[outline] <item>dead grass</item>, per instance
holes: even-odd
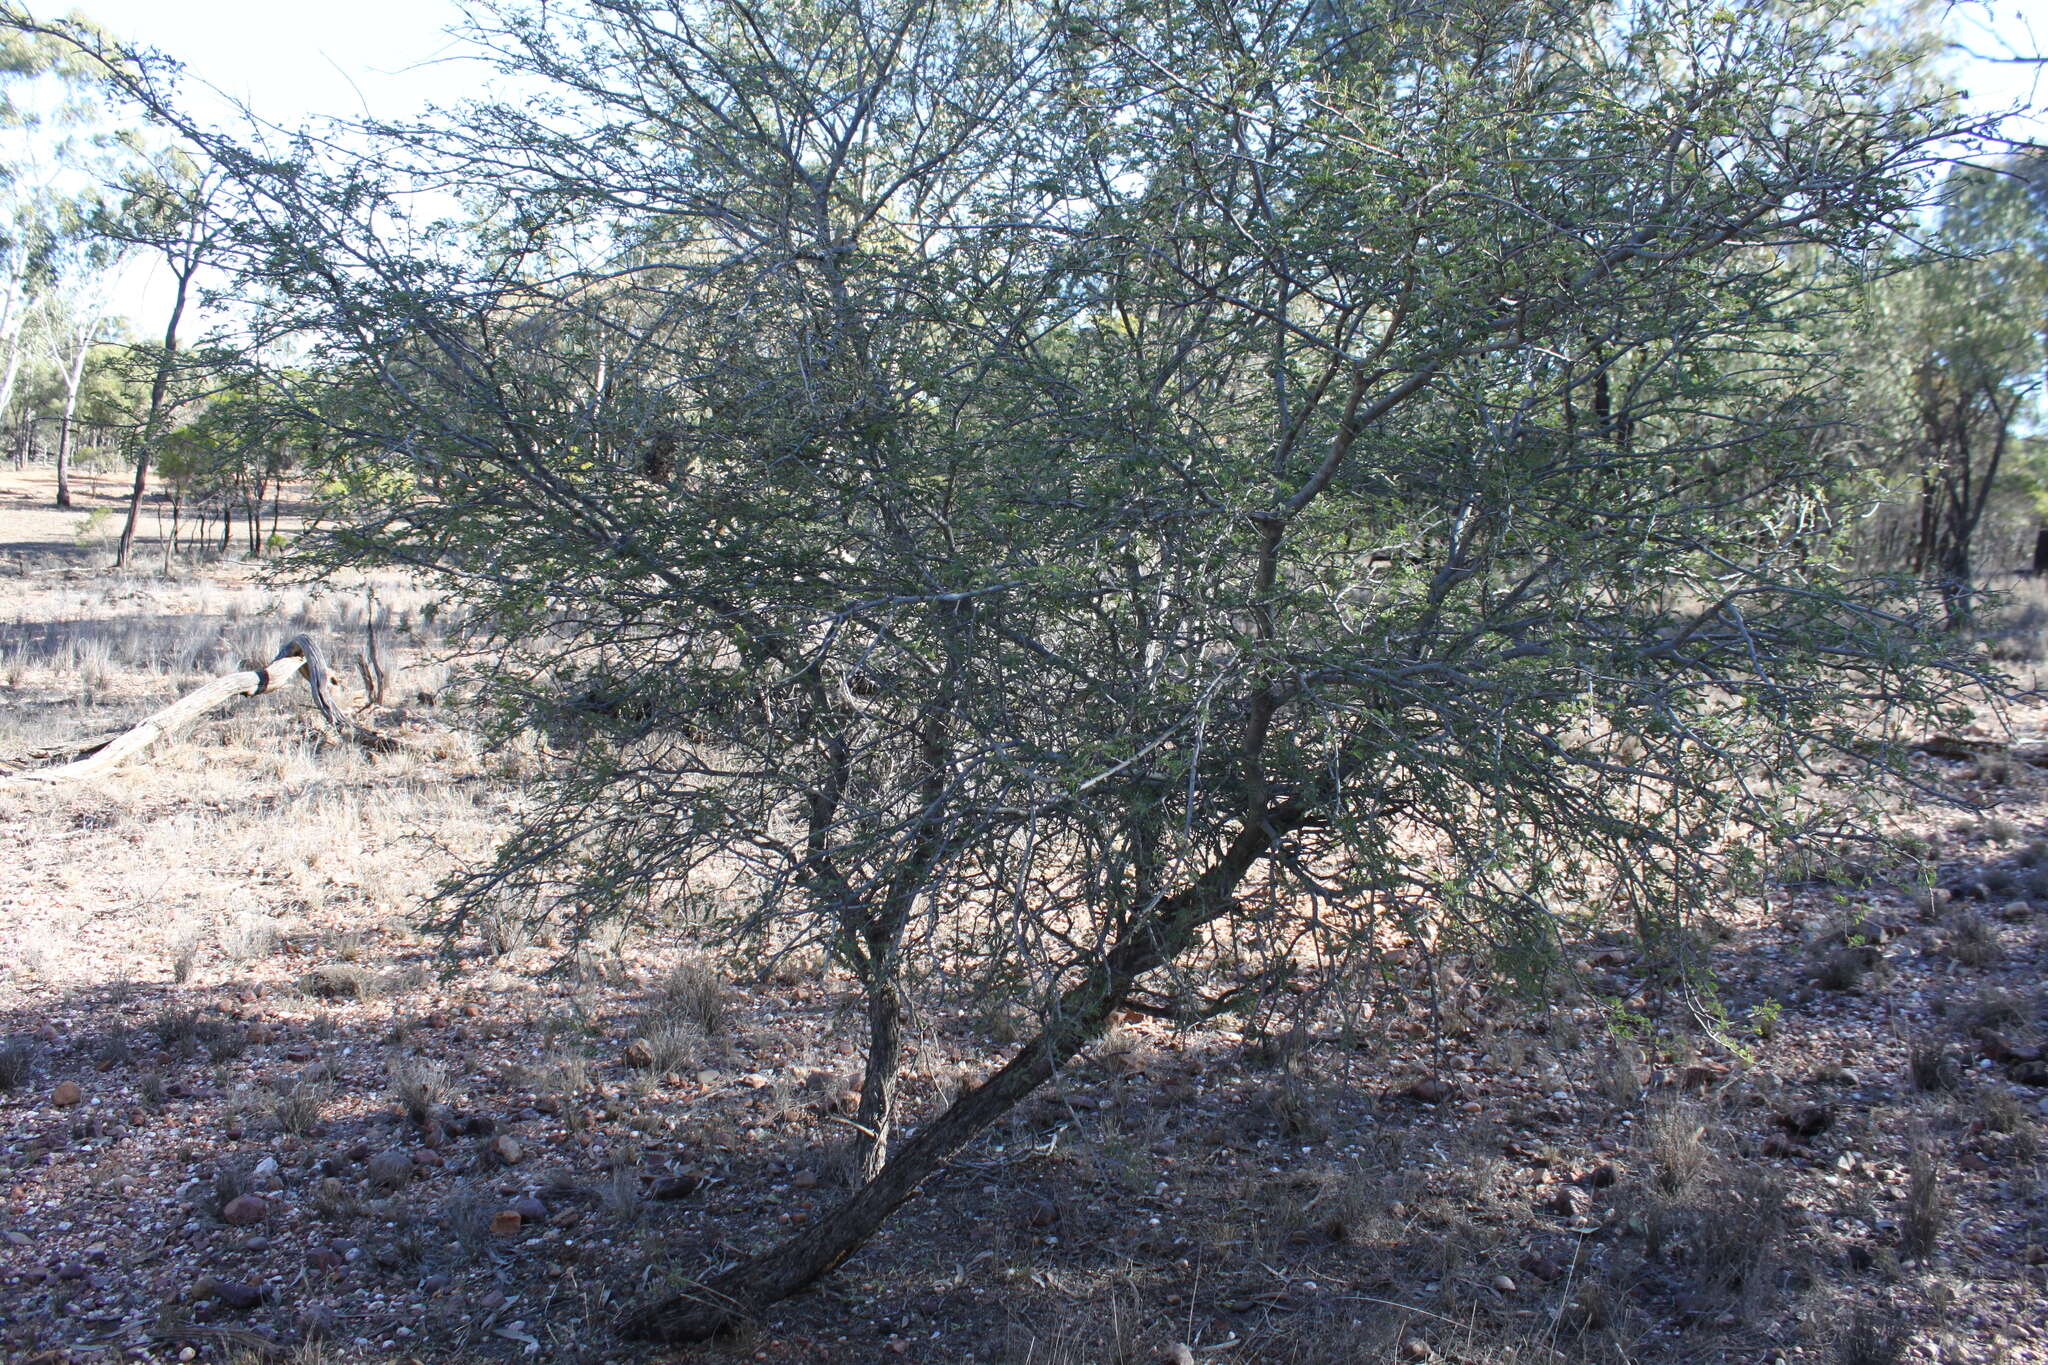
[[[435,1109],[447,1100],[449,1093],[449,1073],[444,1065],[433,1059],[394,1057],[388,1065],[388,1095],[403,1108],[407,1118],[416,1125],[424,1127],[431,1119]]]
[[[1950,954],[1963,965],[1974,968],[1986,967],[2000,960],[2002,954],[1995,927],[1984,915],[1970,909],[1951,916],[1948,926]]]
[[[1946,1222],[1947,1203],[1942,1186],[1942,1172],[1936,1140],[1922,1129],[1911,1134],[1907,1147],[1908,1186],[1900,1221],[1900,1249],[1906,1256],[1923,1259],[1932,1254],[1938,1244]]]
[[[0,962],[34,964],[5,978],[26,1074],[0,1104],[24,1152],[8,1222],[38,1243],[0,1278],[23,1306],[0,1330],[0,1355],[32,1360],[76,1320],[122,1321],[124,1279],[85,1254],[103,1240],[115,1266],[135,1248],[110,1213],[177,1200],[172,1229],[254,1183],[253,1161],[274,1152],[283,1169],[270,1223],[150,1244],[149,1274],[176,1289],[203,1272],[290,1285],[250,1321],[291,1334],[301,1308],[332,1303],[343,1326],[333,1359],[468,1359],[521,1349],[499,1326],[534,1336],[545,1360],[640,1360],[605,1332],[622,1298],[815,1218],[840,1195],[860,1022],[846,976],[808,947],[767,953],[735,986],[681,930],[654,951],[629,943],[586,975],[546,977],[522,930],[487,943],[496,959],[451,982],[429,976],[413,899],[455,860],[487,848],[534,757],[482,758],[467,740],[377,761],[326,743],[300,704],[262,698],[167,744],[157,762],[90,789],[0,798],[0,813],[37,832],[11,867],[38,914],[0,922]],[[1247,1038],[1234,1024],[1124,1023],[1050,1094],[997,1125],[875,1244],[728,1353],[769,1359],[1155,1360],[1184,1343],[1199,1361],[1730,1364],[1768,1353],[1889,1365],[1909,1333],[1904,1309],[1857,1346],[1836,1331],[1882,1290],[1924,1184],[1949,1200],[1926,1238],[1943,1274],[1977,1273],[1966,1304],[2011,1322],[2012,1298],[1972,1255],[1991,1181],[2025,1181],[2040,1124],[1995,1070],[1933,1101],[1884,1083],[1912,1070],[1912,1039],[1955,1048],[1969,1026],[2032,1037],[2033,1001],[2014,991],[2026,926],[1999,925],[2012,951],[1960,982],[1945,959],[1936,988],[1978,999],[1940,1022],[1912,1012],[1927,979],[1918,926],[1878,971],[1875,942],[1813,944],[1745,910],[1747,945],[1693,944],[1720,964],[1764,939],[1780,952],[1729,1006],[1783,998],[1781,1026],[1741,1065],[1685,1029],[1667,977],[1617,963],[1612,990],[1655,1023],[1619,1040],[1583,994],[1536,1006],[1461,994],[1438,1041],[1409,997],[1446,989],[1438,963],[1389,969],[1366,1022],[1292,1015]],[[0,737],[107,730],[299,621],[342,635],[359,601],[139,576],[70,581],[26,612],[35,631],[0,634]],[[945,1000],[915,1020],[905,1127],[987,1072],[1030,1023],[1013,999]],[[1936,1179],[1891,1164],[1904,1122],[1923,1114],[1955,1147]],[[439,681],[397,612],[386,653],[407,655],[387,718]],[[1883,912],[1800,891],[1799,923],[1877,924]],[[492,1237],[491,1217],[532,1191],[563,1219]],[[1978,836],[2036,832],[2033,814],[2006,830],[1960,830],[1939,862],[1998,860]],[[1849,993],[1814,998],[1807,985],[1833,949],[1856,951]],[[1768,1119],[1806,1104],[1841,1109],[1834,1128],[1795,1139]],[[135,1310],[241,1326],[217,1301],[189,1308],[169,1293]],[[1444,1076],[1451,1096],[1426,1105],[1387,1089],[1386,1077]],[[394,1151],[423,1158],[390,1186],[372,1186],[368,1164]],[[1677,1098],[1694,1063],[1728,1066],[1709,1098]],[[58,1110],[43,1085],[74,1076],[87,1100]],[[1836,887],[1881,876],[1848,864],[1821,869]],[[511,1165],[484,1157],[498,1134],[525,1145]],[[125,615],[143,623],[101,632],[62,623]],[[1844,1251],[1868,1248],[1870,1274],[1842,1270]],[[2019,771],[2002,798],[2024,802],[2036,775]],[[1862,1010],[1887,1021],[1862,1033],[1838,1025]],[[653,1065],[632,1070],[621,1053],[637,1037]],[[331,1245],[351,1253],[343,1266],[308,1266]]]

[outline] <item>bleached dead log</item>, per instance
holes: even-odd
[[[268,665],[223,676],[184,696],[128,730],[108,740],[95,741],[72,751],[71,760],[51,767],[34,768],[9,774],[5,780],[15,783],[53,783],[90,777],[106,772],[230,700],[272,691],[303,673],[314,703],[324,719],[347,739],[366,748],[388,752],[399,747],[398,740],[361,725],[343,712],[333,696],[331,676],[320,648],[310,636],[302,634],[290,639]]]

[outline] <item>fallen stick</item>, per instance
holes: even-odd
[[[304,633],[289,640],[267,666],[223,676],[184,696],[116,737],[84,746],[72,761],[49,767],[13,772],[0,781],[52,783],[91,777],[111,769],[231,699],[270,692],[303,672],[315,705],[326,721],[354,743],[384,753],[400,748],[398,740],[357,723],[343,712],[332,695],[331,676],[316,641]]]

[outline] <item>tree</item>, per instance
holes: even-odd
[[[86,98],[94,65],[67,42],[45,33],[0,31],[0,124],[13,140],[14,154],[0,174],[0,340],[6,347],[0,363],[0,417],[10,409],[24,360],[34,348],[25,344],[26,323],[40,309],[44,322],[62,324],[70,315],[47,307],[55,295],[80,287],[80,275],[92,275],[106,267],[105,247],[89,224],[98,197],[92,176],[103,169],[110,138],[96,102]],[[58,506],[69,506],[67,476],[69,416],[60,425],[58,460]],[[57,360],[74,391],[85,351],[92,344],[88,336]],[[89,306],[91,332],[104,308],[103,299]],[[47,325],[38,338],[46,345],[58,344]]]
[[[126,260],[121,244],[96,236],[76,240],[58,268],[58,279],[70,287],[52,299],[49,323],[41,332],[46,361],[55,370],[62,388],[55,470],[57,507],[71,507],[69,470],[75,424],[92,351],[107,340],[111,286]]]
[[[126,168],[119,186],[120,202],[95,216],[96,230],[101,241],[158,253],[171,274],[173,294],[162,341],[154,352],[149,401],[136,444],[135,469],[129,507],[117,548],[116,566],[128,565],[153,458],[172,425],[171,384],[180,367],[181,329],[201,272],[214,263],[223,246],[226,227],[214,199],[222,185],[219,177],[174,148]]]
[[[1866,321],[1864,438],[1884,464],[1907,476],[1915,491],[1911,570],[1937,583],[1952,627],[1965,630],[1974,623],[1978,532],[2008,466],[2026,407],[2039,392],[2048,360],[2048,220],[2041,167],[2030,159],[1959,169],[1946,185],[1936,254],[1882,280]]]
[[[713,932],[765,954],[821,943],[860,980],[869,1028],[852,1195],[813,1226],[627,1318],[631,1333],[698,1338],[804,1286],[854,1252],[950,1155],[1056,1072],[1130,1004],[1187,1018],[1354,976],[1395,932],[1539,973],[1593,906],[1618,907],[1676,957],[1684,921],[1746,871],[1755,843],[1799,836],[1831,790],[1884,772],[1899,737],[1980,676],[1905,583],[1853,578],[1821,546],[1787,550],[1836,472],[1804,413],[1820,388],[1797,324],[1841,303],[1826,274],[1785,268],[1800,252],[1860,260],[1908,221],[1956,125],[1845,5],[1296,3],[1031,6],[954,0],[591,0],[541,11],[487,10],[479,39],[543,96],[382,131],[375,160],[261,156],[184,122],[233,180],[242,278],[272,300],[265,339],[298,338],[295,370],[266,375],[274,401],[327,425],[337,482],[358,495],[316,562],[410,565],[442,582],[490,638],[488,696],[502,722],[579,739],[498,860],[447,887],[448,927],[511,902],[578,927],[686,899]],[[1035,1028],[1009,1061],[905,1137],[897,1082],[909,1001],[947,988],[1020,1002]],[[145,69],[127,87],[174,123],[177,110]]]

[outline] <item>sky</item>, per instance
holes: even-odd
[[[443,32],[463,18],[453,0],[73,0],[78,11],[119,37],[153,47],[185,64],[190,82],[204,81],[270,120],[291,124],[311,115],[400,117],[432,99],[445,101],[474,90],[486,73],[479,63],[455,57],[461,46]]]
[[[69,0],[78,10],[118,36],[156,49],[186,64],[188,108],[206,109],[203,85],[213,87],[267,120],[288,126],[320,116],[401,118],[430,102],[448,104],[481,90],[491,72],[445,32],[464,17],[456,0]],[[2039,0],[1993,0],[1957,6],[1962,34],[1971,50],[1992,56],[2014,51],[2048,52],[2048,16]],[[1958,76],[1979,109],[2048,108],[2048,68],[1970,59],[1958,53]],[[120,290],[126,308],[145,332],[165,292],[161,280],[146,274]],[[2048,141],[2048,118],[2029,118],[2032,136]],[[35,6],[55,13],[59,3]]]

